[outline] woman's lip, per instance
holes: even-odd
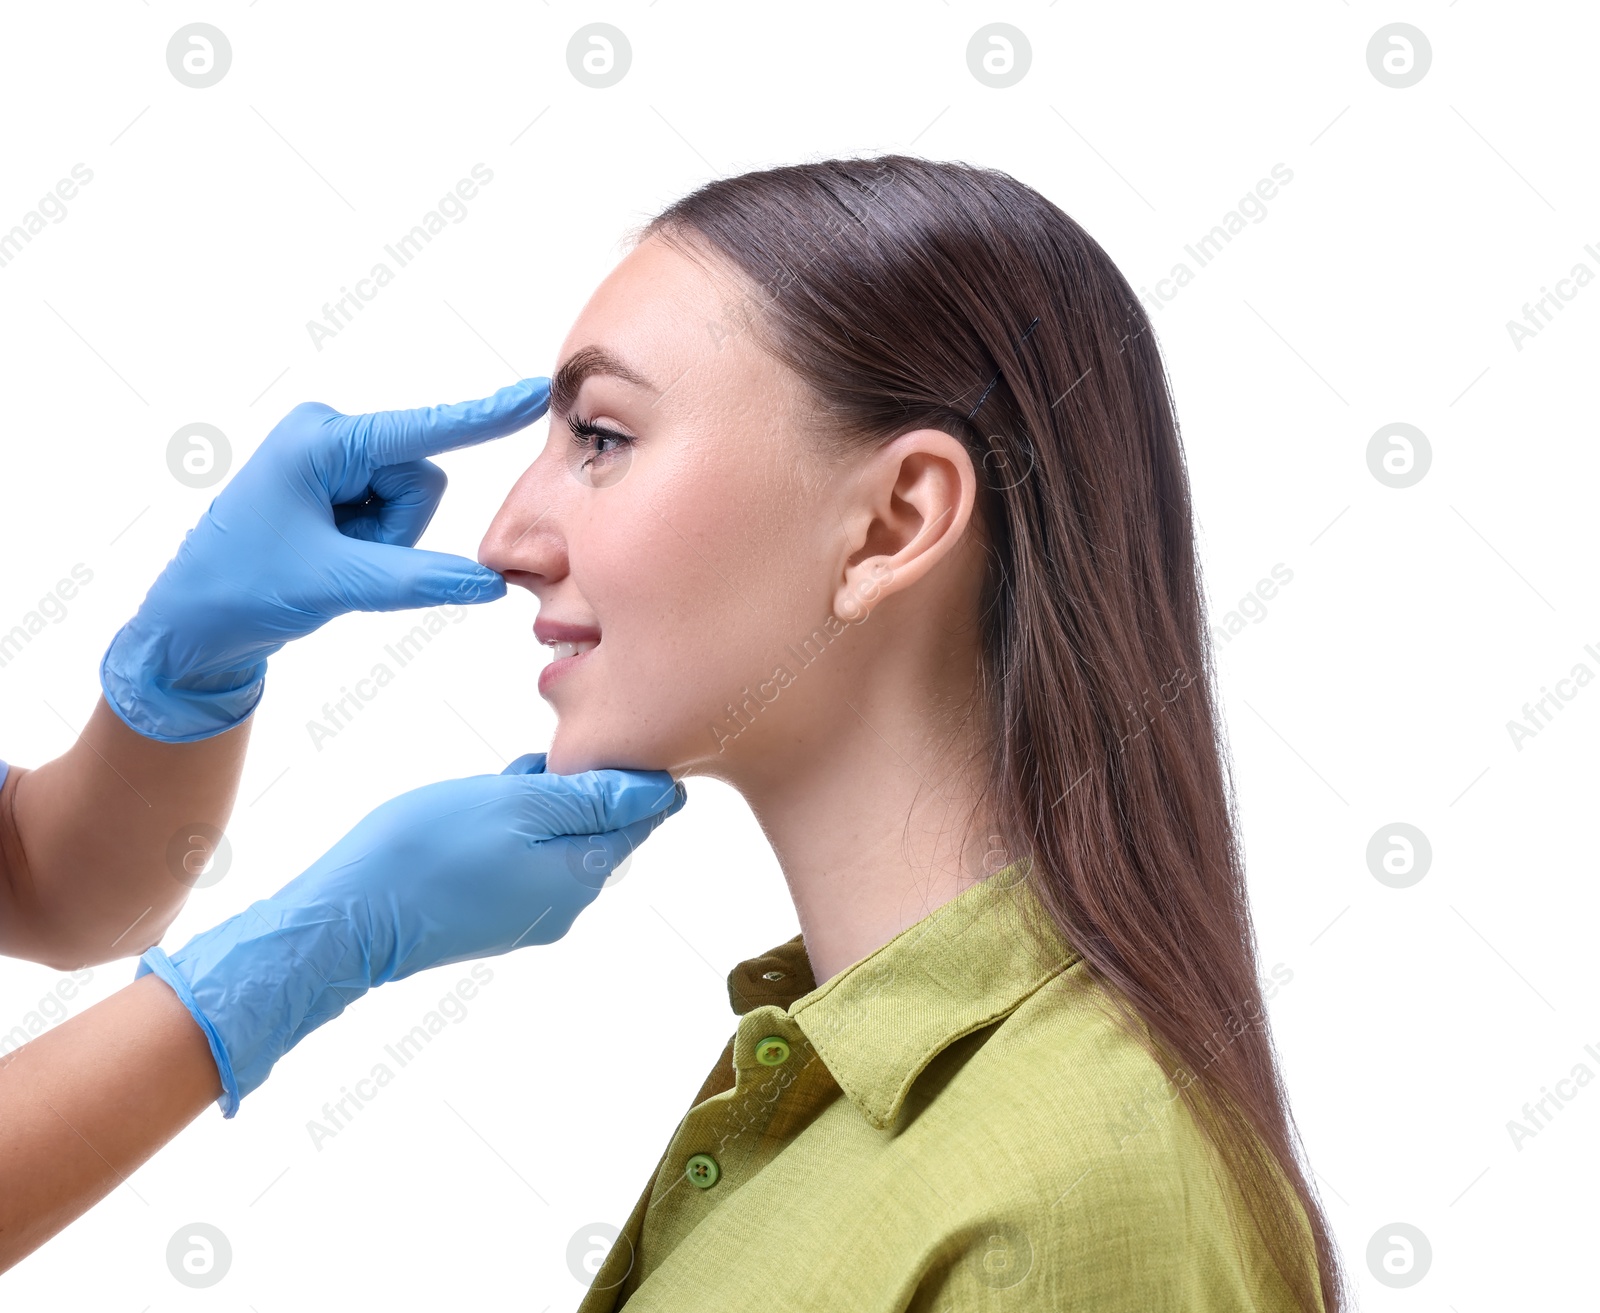
[[[594,647],[574,655],[553,660],[541,669],[538,678],[538,690],[541,695],[546,695],[553,682],[562,677],[573,668],[590,657],[598,649],[599,643]]]
[[[534,623],[534,635],[539,642],[547,644],[555,642],[598,642],[601,635],[599,630],[592,626],[574,624],[540,616]]]

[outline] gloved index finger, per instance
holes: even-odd
[[[664,770],[642,771],[637,770],[603,769],[568,778],[587,781],[597,802],[598,818],[607,830],[619,829],[651,816],[665,808],[663,819],[680,811],[686,802],[686,787]]]
[[[617,830],[662,812],[661,820],[680,811],[687,801],[686,787],[663,770],[606,769],[565,776],[546,773],[529,775],[528,820],[543,829],[547,835],[590,835]]]
[[[438,453],[491,440],[517,431],[541,418],[549,407],[550,379],[535,376],[500,389],[490,397],[446,405],[342,416],[334,421],[336,433],[353,460],[372,469],[421,459]]]

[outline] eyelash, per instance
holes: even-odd
[[[601,439],[611,441],[621,448],[630,447],[636,439],[631,436],[606,427],[593,424],[573,414],[568,414],[567,422],[572,434],[572,441],[574,445],[581,448],[587,446],[588,440]],[[602,455],[607,453],[600,452],[595,454]]]

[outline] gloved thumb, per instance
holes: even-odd
[[[507,583],[500,574],[464,557],[396,545],[350,540],[349,549],[340,553],[335,566],[348,608],[360,611],[387,611],[484,602],[503,597]]]

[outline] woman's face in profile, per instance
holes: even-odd
[[[844,542],[804,385],[753,340],[747,327],[760,302],[752,286],[720,262],[693,260],[655,236],[639,244],[596,289],[559,351],[545,447],[509,492],[482,541],[478,559],[539,598],[539,629],[586,631],[600,640],[591,650],[546,672],[540,690],[559,715],[547,768],[565,775],[603,766],[715,774],[757,759],[756,743],[798,743],[818,731],[805,712],[834,682],[825,656],[775,697],[774,670],[799,665],[785,645],[801,646],[833,611]]]

